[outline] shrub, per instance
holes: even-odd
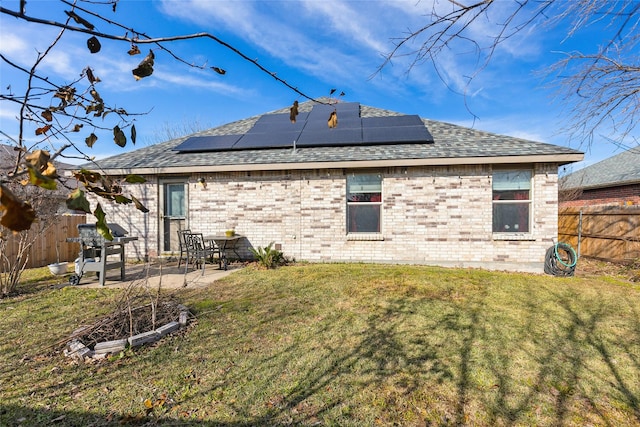
[[[269,245],[263,248],[259,247],[256,249],[252,247],[250,249],[259,264],[264,267],[268,269],[272,269],[278,266],[286,263],[286,259],[281,251],[272,248],[274,242],[271,242]]]

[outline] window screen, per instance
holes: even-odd
[[[509,171],[496,171],[493,175],[493,232],[530,232],[531,190],[531,182],[532,174],[530,170],[513,170]]]
[[[352,174],[347,177],[347,233],[377,233],[381,232],[382,179],[380,174]]]

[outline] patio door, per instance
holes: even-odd
[[[161,249],[163,253],[174,253],[179,251],[179,247],[177,231],[187,228],[187,195],[186,193],[188,188],[186,180],[167,180],[162,183],[161,198],[162,208],[160,230],[160,237]]]

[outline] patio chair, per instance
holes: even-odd
[[[187,249],[187,261],[185,269],[185,273],[190,263],[197,265],[202,264],[202,273],[203,275],[206,264],[207,260],[213,261],[217,254],[219,266],[222,268],[222,258],[220,249],[215,244],[213,241],[206,242],[202,233],[189,233],[184,235]]]
[[[186,234],[191,234],[191,229],[184,229],[182,230],[177,230],[179,246],[179,250],[180,252],[178,260],[178,266],[179,268],[183,259],[188,262],[188,255],[186,239]]]

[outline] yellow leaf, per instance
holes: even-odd
[[[47,162],[46,168],[41,172],[44,176],[52,178],[56,178],[58,177],[57,172],[57,170],[54,164],[50,162]]]
[[[294,101],[293,105],[290,109],[290,121],[295,124],[298,113],[298,100]]]
[[[48,190],[53,190],[57,189],[57,182],[53,179],[49,177],[45,176],[37,170],[35,168],[29,167],[28,171],[30,176],[29,182],[32,184]]]
[[[42,170],[46,168],[48,164],[50,159],[50,155],[48,151],[44,150],[36,150],[31,153],[26,155],[25,159],[30,165],[39,170]]]
[[[337,117],[337,113],[338,112],[334,111],[330,114],[330,116],[328,120],[328,126],[329,128],[333,128],[337,127],[337,122],[338,124]]]
[[[148,409],[154,408],[153,407],[153,402],[151,401],[152,400],[147,398],[147,399],[144,400],[144,406]]]

